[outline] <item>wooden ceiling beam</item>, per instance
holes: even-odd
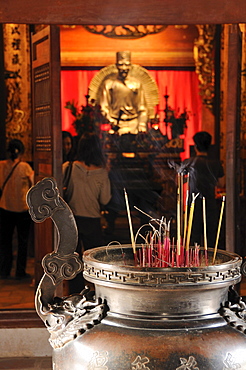
[[[246,23],[246,13],[245,0],[237,0],[236,2],[232,0],[155,0],[94,0],[34,0],[13,0],[9,1],[1,1],[0,8],[0,23],[49,24],[131,24],[201,24]]]

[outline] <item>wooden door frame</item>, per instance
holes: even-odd
[[[55,25],[47,25],[31,35],[31,52],[32,86],[32,104],[33,132],[33,158],[35,177],[35,183],[46,177],[55,177],[59,190],[62,191],[62,171],[61,167],[62,159],[62,139],[60,91],[60,28]],[[40,280],[43,274],[43,269],[41,262],[44,256],[52,251],[55,247],[57,239],[57,234],[51,219],[49,219],[42,223],[37,223],[34,225],[35,275],[35,287]]]
[[[1,103],[0,118],[0,122],[5,122],[6,118],[7,110],[7,104],[5,75],[4,70],[5,72],[4,63],[4,46],[3,25],[0,25],[0,69],[1,73],[0,80],[0,101],[4,103],[2,105]],[[5,159],[6,153],[6,127],[4,124],[0,124],[0,133],[1,141],[0,156],[0,160]]]
[[[239,164],[240,152],[240,120],[241,116],[240,107],[241,81],[242,45],[241,34],[238,25],[229,25],[228,52],[228,86],[231,86],[227,90],[227,101],[226,105],[227,109],[226,130],[226,231],[226,248],[228,252],[233,252],[240,253],[240,239],[239,235],[240,225],[240,205],[239,201],[240,183],[240,168]]]
[[[109,24],[113,25],[122,24],[154,24],[158,25],[163,24],[209,24],[246,23],[246,9],[244,0],[237,0],[237,2],[225,0],[199,0],[164,0],[166,1],[154,0],[150,1],[144,0],[93,0],[89,1],[83,0],[32,0],[31,5],[29,0],[23,0],[20,7],[19,0],[13,0],[10,2],[3,2],[4,4],[0,6],[0,23],[7,23],[48,24],[101,24],[105,25]]]
[[[120,0],[116,2],[115,0],[94,0],[90,1],[80,0],[33,0],[30,7],[30,0],[22,0],[21,10],[19,0],[13,0],[10,2],[5,2],[0,7],[0,23],[45,24],[77,24],[113,24],[166,24],[170,25],[181,24],[231,24],[246,23],[246,13],[245,0],[238,0],[236,4],[232,1],[224,0],[205,0],[201,1],[193,0],[167,0],[163,1],[157,0]],[[35,320],[35,311],[31,319],[24,311],[18,310],[19,320],[17,318],[11,326],[11,314],[12,318],[17,315],[12,311],[10,316],[5,317],[5,322],[7,327],[12,327],[21,326],[21,321],[23,324],[23,315],[27,320],[24,319],[24,326],[27,327],[39,326],[39,322]],[[44,325],[40,319],[40,326]]]

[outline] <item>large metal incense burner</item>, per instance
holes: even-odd
[[[128,245],[105,246],[86,251],[83,257],[84,278],[95,287],[95,295],[91,300],[89,289],[68,297],[54,297],[56,286],[64,279],[72,278],[83,269],[75,251],[77,240],[77,231],[71,210],[60,196],[54,179],[47,178],[38,183],[29,191],[27,199],[33,220],[41,223],[46,217],[51,217],[57,228],[60,238],[56,250],[43,258],[44,275],[39,284],[36,295],[36,310],[51,334],[50,341],[53,348],[53,370],[82,370],[136,370],[140,369],[155,370],[219,370],[246,369],[246,311],[244,303],[232,287],[241,281],[241,256],[224,251],[218,250],[215,263],[212,263],[213,251],[208,251],[208,263],[199,267],[183,268],[167,267],[159,268],[141,267],[135,266],[132,248]]]

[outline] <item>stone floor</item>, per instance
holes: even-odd
[[[13,359],[7,358],[0,358],[0,369],[17,370],[40,370],[38,369],[47,370],[51,370],[52,368],[52,359],[49,357],[38,357],[34,358],[11,358]]]
[[[30,308],[30,309],[34,308],[34,295],[35,295],[33,278],[34,276],[34,258],[30,257],[28,259],[26,273],[30,274],[30,278],[25,279],[21,280],[15,280],[14,276],[12,276],[8,279],[0,279],[0,309],[23,309]]]
[[[14,275],[14,263],[12,270],[10,279],[0,279],[0,309],[30,309],[34,308],[34,297],[35,293],[33,277],[34,277],[34,257],[28,257],[26,273],[30,274],[30,278],[21,280],[15,280]],[[129,231],[128,222],[126,217],[119,217],[116,221],[114,233],[105,233],[105,245],[114,240],[119,242],[123,244],[126,243],[130,243],[130,238]],[[133,225],[135,230],[137,230],[139,226],[139,219],[135,217],[133,220]]]

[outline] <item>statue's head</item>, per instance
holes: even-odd
[[[129,72],[131,65],[131,52],[129,51],[123,51],[121,52],[117,52],[116,55],[116,65],[119,72],[119,76],[123,79],[125,79],[127,76]]]

